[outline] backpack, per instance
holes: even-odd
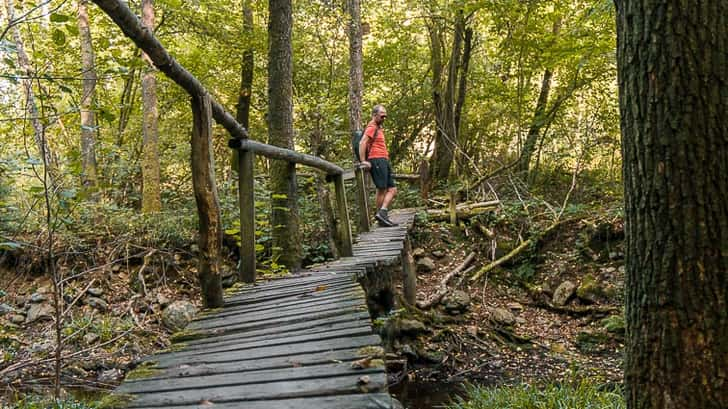
[[[352,139],[352,148],[354,156],[357,162],[361,162],[363,160],[359,156],[359,146],[362,139],[364,135],[364,131],[358,130],[353,132]],[[377,136],[380,128],[377,124],[374,134],[374,138],[371,142],[373,143]],[[368,159],[370,148],[371,150],[371,144],[370,144],[366,151],[366,157],[364,160]]]

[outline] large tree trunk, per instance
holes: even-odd
[[[96,77],[93,48],[89,24],[87,8],[87,0],[78,0],[78,24],[81,48],[82,66],[82,95],[80,101],[81,133],[82,184],[85,189],[94,189],[97,184],[97,166],[95,154],[95,132],[96,126],[94,108]]]
[[[216,308],[224,305],[221,281],[220,258],[222,243],[222,228],[219,203],[215,180],[214,162],[212,144],[212,118],[210,98],[205,94],[192,97],[193,125],[191,144],[191,161],[193,180],[193,185],[199,220],[199,249],[198,276],[200,281],[203,303],[206,308]]]
[[[247,130],[249,127],[249,120],[254,70],[254,52],[252,42],[253,20],[253,15],[250,0],[243,1],[243,28],[245,47],[243,54],[241,68],[241,82],[236,109],[236,113],[235,120]],[[238,162],[238,152],[233,150],[231,158],[231,165],[233,172],[237,172],[239,167]]]
[[[294,150],[293,131],[292,71],[292,7],[291,0],[269,0],[269,19],[268,34],[269,38],[268,81],[268,89],[269,105],[268,114],[269,144]],[[300,268],[301,256],[295,164],[273,159],[270,164],[271,202],[272,207],[271,216],[274,257],[290,269],[294,270]]]
[[[161,211],[160,174],[158,123],[158,117],[155,70],[152,62],[147,55],[143,53],[143,59],[149,64],[142,76],[143,130],[142,175],[143,179],[142,194],[142,213],[148,213]],[[142,0],[142,22],[150,31],[154,31],[154,9],[153,0]]]
[[[728,408],[728,121],[728,4],[723,0],[711,0],[687,7],[683,2],[618,0],[617,4],[618,62],[625,198],[626,240],[626,305],[627,337],[625,371],[627,408],[639,409],[688,408]]]
[[[36,74],[25,51],[18,24],[12,28],[12,37],[16,47],[18,65],[24,73],[25,77],[21,82],[26,100],[26,106],[34,132],[34,139],[39,153],[45,165],[49,179],[49,185],[53,185],[56,178],[56,166],[46,138],[45,129],[39,117],[39,111],[35,99],[32,81]],[[14,5],[12,0],[6,0],[6,5],[9,21],[14,20]]]

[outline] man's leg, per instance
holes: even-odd
[[[388,209],[390,205],[397,193],[397,188],[395,187],[389,187],[385,192],[383,196],[382,203],[378,203],[378,208],[383,208]]]
[[[377,188],[376,191],[376,210],[378,211],[382,206],[386,196],[388,190],[386,189],[381,189]]]

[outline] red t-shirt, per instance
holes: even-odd
[[[368,158],[373,159],[380,158],[389,159],[384,134],[383,128],[379,127],[377,134],[375,136],[374,133],[377,128],[377,124],[372,120],[367,125],[364,134],[370,147]]]

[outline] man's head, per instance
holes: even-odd
[[[387,114],[386,110],[384,106],[380,104],[378,104],[373,107],[372,112],[372,119],[379,125],[381,125],[384,121],[387,116]]]

